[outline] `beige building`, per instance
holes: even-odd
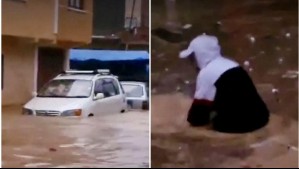
[[[2,105],[10,105],[23,104],[31,98],[32,92],[37,90],[45,83],[63,70],[68,68],[68,50],[71,48],[88,44],[91,40],[92,32],[93,0],[2,0],[2,60],[3,64],[2,71]]]

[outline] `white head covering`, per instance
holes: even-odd
[[[219,45],[218,40],[215,36],[204,35],[200,35],[198,36],[192,40],[187,49],[180,52],[180,58],[186,58],[192,54],[193,53],[194,53],[198,66],[198,67],[202,69],[203,68],[210,62],[218,57],[221,57],[220,49],[221,51],[221,49]]]
[[[238,63],[226,58],[221,56],[220,49],[221,49],[219,45],[218,40],[215,36],[203,35],[199,35],[191,41],[187,49],[180,52],[180,58],[186,58],[194,53],[198,66],[201,70],[197,76],[196,85],[196,91],[193,98],[199,99],[203,99],[213,101],[216,93],[216,88],[214,84],[223,73],[230,69],[238,66]]]

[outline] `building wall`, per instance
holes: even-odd
[[[54,0],[29,0],[25,1],[11,0],[2,0],[2,35],[8,35],[24,37],[28,37],[48,39],[54,39],[54,33],[53,35],[54,25]]]
[[[35,73],[35,50],[36,48],[34,44],[29,41],[18,38],[4,37],[2,35],[2,53],[4,56],[4,60],[3,58],[4,64],[3,82],[2,97],[2,105],[23,104],[31,98],[31,94],[34,89],[35,83],[34,85]]]
[[[37,47],[52,47],[61,48],[66,51],[70,48],[79,46],[90,42],[92,34],[92,17],[93,5],[92,0],[85,0],[85,7],[84,11],[79,11],[71,10],[68,6],[68,0],[2,0],[2,53],[4,56],[4,65],[2,97],[2,105],[23,104],[29,100],[32,96],[32,91],[36,91],[37,81],[37,75],[42,75],[38,73]],[[66,68],[69,62],[65,61],[62,66]],[[68,57],[63,56],[63,60],[67,60]],[[57,65],[58,67],[62,65]]]
[[[60,0],[59,3],[59,8],[58,35],[57,40],[60,41],[80,42],[87,43],[91,43],[92,29],[93,5],[93,1],[91,0],[85,0],[84,3],[84,9],[83,11],[79,11],[73,10],[68,7],[68,0]]]

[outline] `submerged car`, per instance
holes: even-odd
[[[103,113],[114,113],[125,112],[127,108],[125,94],[117,77],[111,74],[109,70],[97,70],[95,71],[65,71],[43,86],[39,92],[23,107],[23,114],[49,116],[89,116],[100,115]]]
[[[149,107],[148,88],[146,85],[146,83],[141,82],[123,81],[122,80],[121,84],[126,94],[127,105],[129,109],[142,109],[147,110]]]

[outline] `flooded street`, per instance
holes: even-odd
[[[298,163],[298,30],[298,1],[288,0],[266,0],[254,1],[248,0],[236,1],[186,0],[184,1],[176,1],[176,7],[180,24],[188,28],[183,30],[183,41],[179,43],[170,43],[157,36],[152,36],[152,130],[152,167],[265,167],[297,167]],[[180,50],[188,45],[189,41],[197,35],[204,33],[216,35],[219,39],[223,55],[235,60],[247,70],[259,92],[271,112],[270,122],[265,128],[249,134],[233,135],[214,132],[208,128],[190,128],[186,121],[188,111],[192,102],[195,86],[196,72],[194,64],[187,60],[179,59],[178,55]],[[152,29],[158,28],[165,24],[165,7],[163,1],[152,0]]]
[[[298,161],[298,121],[293,119],[283,118],[278,115],[272,115],[270,122],[267,127],[255,132],[247,134],[225,134],[216,132],[207,128],[191,128],[186,121],[187,113],[192,101],[191,99],[181,94],[173,94],[169,95],[159,95],[153,96],[152,105],[156,105],[152,109],[152,167],[209,167],[213,168],[230,167],[270,167],[297,167]]]
[[[4,107],[2,111],[2,167],[69,167],[140,167],[145,168],[149,167],[149,113],[144,111],[140,112],[134,111],[121,114],[104,115],[100,117],[96,116],[92,118],[77,118],[69,117],[65,118],[57,117],[43,117],[25,116],[21,115],[21,107]]]

